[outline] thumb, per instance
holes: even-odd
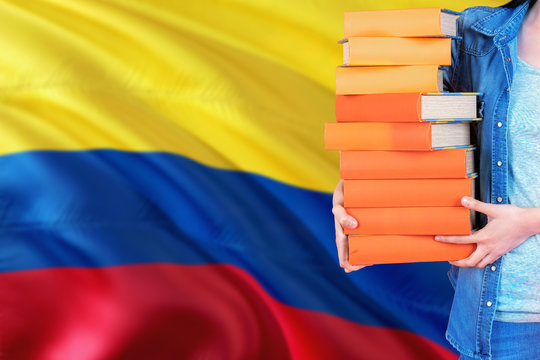
[[[477,211],[485,214],[489,216],[491,215],[494,209],[497,205],[491,204],[486,203],[475,199],[471,197],[465,196],[466,197],[462,197],[461,202],[463,206],[469,209]]]

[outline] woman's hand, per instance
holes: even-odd
[[[355,219],[347,214],[343,206],[344,202],[343,189],[343,180],[340,180],[337,185],[333,195],[333,206],[332,211],[334,215],[335,225],[336,243],[340,265],[347,273],[361,269],[367,265],[350,265],[348,259],[348,238],[344,233],[343,227],[346,227],[352,229],[356,228],[358,224]]]
[[[474,199],[470,197],[462,197],[462,205],[467,208],[483,213],[488,216],[488,222],[485,227],[470,235],[462,236],[436,236],[435,240],[443,242],[462,244],[471,243],[477,243],[477,248],[468,258],[455,261],[450,261],[450,263],[456,266],[482,268],[494,262],[502,256],[522,243],[529,237],[539,232],[538,228],[540,223],[539,212],[540,208],[521,208],[514,205],[506,204],[501,205],[485,203]]]

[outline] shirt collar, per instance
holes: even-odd
[[[477,21],[472,25],[472,29],[483,34],[491,37],[495,37],[496,42],[499,40],[505,43],[511,40],[516,36],[523,19],[529,6],[529,1],[527,1],[515,8],[506,8],[502,7],[491,14]]]

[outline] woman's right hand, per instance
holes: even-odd
[[[332,212],[334,215],[335,225],[336,243],[340,265],[347,273],[361,269],[368,265],[350,265],[348,259],[348,236],[344,234],[344,227],[352,229],[357,227],[357,221],[352,216],[348,215],[343,206],[344,202],[343,187],[343,180],[340,180],[335,189],[333,196],[333,205]]]

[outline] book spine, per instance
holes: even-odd
[[[408,208],[401,207],[397,208],[346,208],[347,213],[356,219],[358,223],[357,229],[345,229],[345,234],[401,235],[466,235],[471,234],[471,217],[469,209],[462,207],[412,207]]]
[[[348,43],[344,48],[344,65],[436,65],[451,66],[451,38],[406,38],[384,37],[354,37],[348,39]]]
[[[368,94],[395,93],[428,92],[439,92],[439,69],[437,65],[417,65],[407,66],[382,66],[336,67],[336,94],[341,95]]]
[[[461,198],[464,196],[472,196],[472,179],[418,179],[414,180],[410,179],[394,180],[383,179],[373,180],[344,180],[344,207],[424,207],[428,206],[439,207],[457,207],[461,206]]]
[[[344,22],[345,38],[364,36],[391,37],[413,37],[444,36],[441,32],[441,8],[429,8],[427,9],[402,9],[367,11],[361,11],[345,12],[344,17]]]
[[[468,257],[476,248],[476,244],[459,244],[443,243],[435,241],[433,236],[393,235],[383,235],[379,236],[373,235],[353,235],[349,237],[349,263],[353,265],[364,265],[394,263],[421,262],[459,260]]]
[[[395,94],[391,93],[389,94],[342,95],[336,95],[335,112],[337,122],[425,122],[421,118],[420,110],[422,93],[407,93]]]
[[[431,123],[418,123],[414,124],[404,123],[360,123],[325,123],[325,144],[327,150],[392,150],[427,151],[431,150]]]

